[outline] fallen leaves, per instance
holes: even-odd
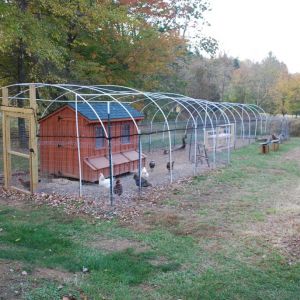
[[[180,192],[184,192],[186,183],[191,183],[192,179],[190,178],[184,178],[170,185],[164,186],[157,186],[150,189],[143,189],[140,194],[138,191],[127,191],[120,197],[115,197],[113,207],[107,200],[107,196],[94,198],[90,196],[88,197],[75,197],[77,196],[67,194],[63,195],[53,192],[50,194],[43,192],[32,195],[23,194],[17,191],[0,189],[0,193],[12,203],[16,202],[19,204],[28,202],[35,205],[41,206],[45,205],[50,207],[62,209],[67,215],[87,215],[95,219],[108,220],[117,219],[122,223],[133,223],[138,217],[144,213],[145,209],[149,208],[156,208],[158,205],[163,207],[163,201],[171,194]],[[20,238],[14,241],[19,242]]]

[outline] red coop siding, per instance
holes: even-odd
[[[58,110],[40,121],[40,169],[43,174],[50,174],[60,176],[75,178],[79,178],[78,151],[77,147],[75,113],[69,106]],[[97,169],[85,162],[89,158],[108,157],[108,142],[106,139],[104,147],[100,149],[96,149],[95,131],[95,126],[100,126],[99,122],[91,122],[80,115],[78,119],[79,125],[81,161],[83,180],[94,182],[98,180],[100,173],[103,173],[105,177],[109,176],[109,167],[105,167],[101,169]],[[132,120],[112,120],[111,125],[112,145],[112,151],[114,155],[130,151],[136,151],[138,147],[138,140],[137,136],[131,136],[129,144],[123,144],[121,137],[122,125],[126,124],[130,124],[130,135],[138,134]],[[118,175],[129,172],[134,171],[138,168],[138,159],[117,164],[117,158],[114,164],[114,175]],[[103,122],[107,131],[107,122]],[[143,165],[145,165],[145,158],[143,155]]]

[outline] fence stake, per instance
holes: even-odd
[[[82,176],[81,159],[80,142],[79,130],[78,117],[78,101],[77,96],[76,94],[75,101],[75,107],[76,115],[75,113],[76,123],[76,136],[78,152],[78,156],[79,172],[79,196],[82,197]]]
[[[111,135],[111,127],[110,110],[110,102],[107,102],[107,106],[108,122],[108,132],[109,150],[109,156],[110,174],[110,203],[112,207],[114,203],[113,194],[113,168],[112,151],[112,147],[111,140],[112,142]]]

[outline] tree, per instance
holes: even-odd
[[[104,1],[99,4],[97,2],[81,0],[73,1],[65,1],[55,0],[51,1],[43,0],[13,0],[9,1],[1,1],[0,7],[1,11],[0,34],[2,38],[0,48],[0,77],[2,85],[16,82],[21,83],[34,81],[41,82],[47,82],[66,81],[70,78],[71,64],[73,57],[73,47],[79,35],[92,36],[98,26],[103,15],[108,15],[110,5]],[[20,140],[20,144],[23,148],[27,146],[25,131],[25,124],[24,119],[19,118],[18,123]],[[18,106],[22,106],[24,102],[18,101]]]
[[[187,91],[190,96],[197,98],[207,99],[213,101],[219,101],[224,99],[226,93],[228,88],[231,81],[232,73],[235,67],[234,63],[234,59],[229,57],[225,54],[219,54],[219,56],[214,58],[205,58],[200,55],[192,57],[189,66],[186,71],[185,77],[187,82]]]
[[[300,74],[293,74],[295,75],[291,75],[287,78],[280,80],[277,84],[275,91],[277,98],[277,111],[275,111],[284,115],[288,113],[294,115],[298,116],[296,115],[300,114]]]
[[[246,103],[254,103],[264,108],[268,113],[275,113],[277,108],[275,90],[278,81],[288,77],[288,71],[286,65],[280,61],[270,52],[267,57],[257,64],[249,60],[240,62],[239,68],[234,70],[232,74],[232,80],[228,92],[225,97],[226,100],[230,101]]]
[[[152,88],[166,85],[161,82],[169,76],[175,76],[178,64],[187,53],[188,43],[184,38],[186,30],[197,20],[203,23],[203,13],[208,9],[205,1],[144,0],[140,1],[130,0],[111,1],[107,0],[65,0],[15,0],[5,1],[1,0],[0,5],[1,12],[0,33],[2,40],[0,47],[0,79],[2,85],[14,82],[26,82],[30,81],[53,82],[114,83],[134,85],[138,87]],[[202,47],[205,51],[213,52],[213,41],[204,38]]]

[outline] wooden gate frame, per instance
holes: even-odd
[[[14,155],[26,158],[29,160],[30,181],[30,193],[33,194],[37,188],[38,182],[38,162],[37,131],[37,121],[36,114],[37,110],[36,97],[36,92],[35,87],[32,83],[29,88],[29,92],[30,108],[25,108],[13,107],[9,105],[8,89],[6,87],[2,88],[2,105],[0,109],[2,113],[2,121],[3,143],[3,158],[4,180],[4,187],[7,189],[11,188],[18,190],[22,192],[28,193],[28,191],[11,186],[11,155]],[[23,118],[29,121],[29,154],[22,153],[11,150],[10,131],[10,125],[8,121],[8,117]]]

